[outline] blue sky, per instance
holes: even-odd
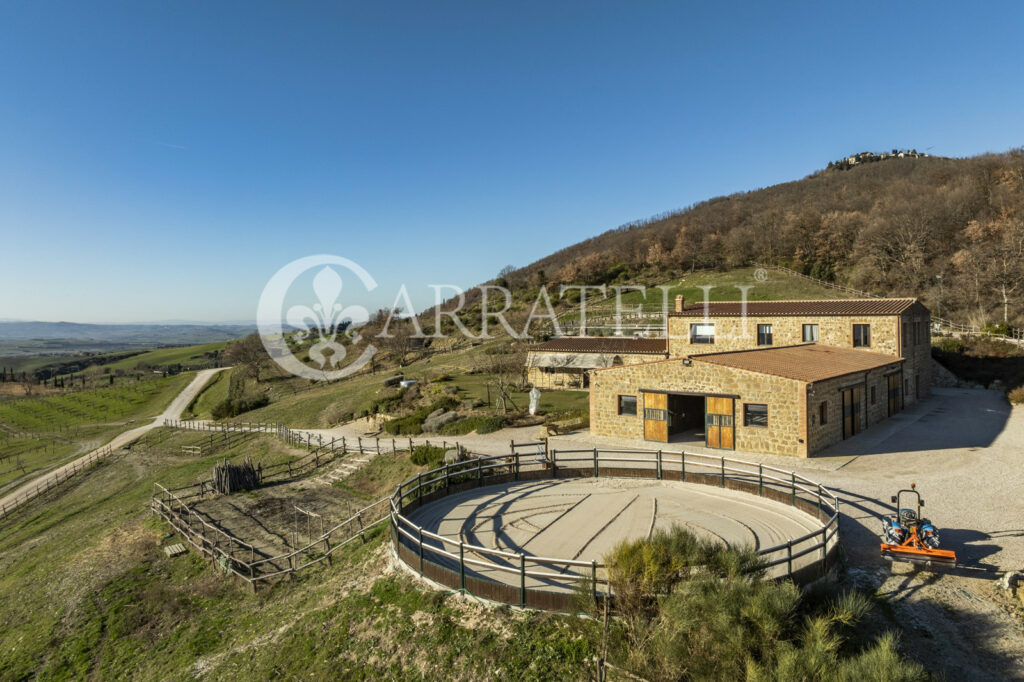
[[[431,302],[430,282],[474,286],[508,264],[522,265],[614,226],[715,196],[799,178],[850,152],[912,147],[945,156],[965,156],[1024,145],[1024,61],[1019,50],[1024,8],[1021,4],[825,3],[648,3],[34,2],[5,0],[0,15],[0,318],[85,321],[252,320],[262,287],[277,269],[296,258],[325,252],[361,263],[380,284],[360,301],[369,307],[388,305],[404,281],[419,308]]]

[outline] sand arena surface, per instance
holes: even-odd
[[[647,537],[656,529],[679,525],[702,537],[710,537],[730,546],[771,547],[820,528],[821,524],[812,516],[787,505],[750,494],[698,484],[665,481],[603,478],[587,478],[495,485],[451,495],[410,513],[409,520],[429,531],[473,545],[534,556],[603,562],[604,557],[619,541]],[[493,577],[508,581],[518,578],[498,571]]]

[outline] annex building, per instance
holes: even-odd
[[[591,433],[657,443],[691,443],[713,448],[807,457],[886,418],[927,395],[931,386],[930,312],[914,298],[736,302],[687,305],[680,296],[668,320],[667,339],[557,339],[543,352],[601,341],[664,343],[663,357],[634,353],[607,364],[586,368],[583,385],[589,384]],[[543,366],[530,367],[531,376],[543,373]]]
[[[669,357],[667,340],[662,338],[584,337],[560,337],[531,347],[527,355],[527,381],[539,389],[585,389],[589,387],[589,370],[636,364]]]

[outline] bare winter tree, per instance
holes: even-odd
[[[228,344],[224,352],[224,356],[229,363],[236,364],[245,368],[246,373],[258,382],[261,380],[262,371],[269,366],[271,359],[267,353],[258,333],[253,333],[248,336]]]
[[[385,308],[378,311],[371,321],[373,343],[393,357],[403,368],[407,363],[406,357],[413,350],[417,331],[412,319],[400,317],[401,309],[389,310]]]
[[[496,391],[496,407],[506,413],[510,408],[519,409],[512,397],[513,391],[523,388],[526,376],[526,358],[527,354],[525,346],[517,343],[507,347],[507,352],[496,353],[486,356],[488,359],[484,369],[493,376],[489,383]]]

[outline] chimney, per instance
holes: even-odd
[[[682,312],[685,305],[685,297],[682,295],[677,295],[675,301],[675,312]]]

